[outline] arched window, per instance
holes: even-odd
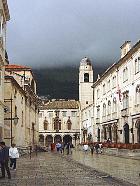
[[[89,73],[85,73],[84,76],[84,82],[89,82]]]
[[[104,102],[103,107],[103,116],[106,116],[106,104]]]
[[[60,120],[58,116],[57,115],[54,119],[54,130],[61,130],[61,118]]]
[[[113,113],[117,111],[117,101],[115,97],[113,99],[113,104],[112,111]]]
[[[69,119],[67,121],[67,126],[68,130],[71,130],[72,123],[70,119],[70,116]]]
[[[45,117],[44,124],[44,130],[48,130],[48,122]]]
[[[108,101],[108,115],[112,114],[111,113],[111,101]]]

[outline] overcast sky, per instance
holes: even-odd
[[[93,60],[93,64],[110,63],[114,62],[120,58],[120,47],[125,40],[131,40],[134,45],[140,38],[140,0],[8,0],[11,19],[8,24],[7,29],[7,47],[10,63],[13,63],[27,65],[33,67],[69,64],[74,64],[79,65],[80,60],[85,56],[87,56]]]

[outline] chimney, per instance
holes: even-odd
[[[131,48],[131,41],[125,41],[123,45],[119,48],[121,48],[121,58],[123,58],[128,52]]]

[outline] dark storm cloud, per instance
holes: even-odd
[[[78,64],[81,59],[85,56],[89,56],[95,63],[111,63],[119,58],[120,52],[119,46],[126,40],[130,40],[134,43],[140,39],[140,25],[139,23],[140,13],[139,9],[140,5],[140,0],[69,0],[12,0],[8,0],[11,17],[9,24],[8,22],[7,41],[7,45],[10,62],[13,63],[28,65],[35,67],[36,66],[49,65]]]

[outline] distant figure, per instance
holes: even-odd
[[[84,144],[83,147],[83,149],[86,153],[88,150],[88,144]]]
[[[16,170],[16,161],[18,157],[19,159],[19,154],[18,150],[15,146],[17,145],[13,144],[12,145],[10,149],[9,149],[10,163],[10,168],[13,168],[13,170]],[[37,146],[36,149],[37,151]]]
[[[9,149],[5,144],[5,142],[0,142],[0,148],[1,146],[0,153],[0,160],[1,168],[2,176],[0,178],[5,178],[5,170],[6,170],[8,177],[8,179],[11,179],[11,176],[8,163],[9,161]]]
[[[67,153],[68,156],[70,152],[70,143],[69,141],[66,145]]]
[[[57,152],[59,152],[60,148],[61,148],[61,144],[58,142],[56,145]]]
[[[99,148],[101,154],[102,152],[103,147],[102,143],[99,143]]]
[[[95,149],[97,154],[99,153],[99,143],[96,143],[95,145]]]
[[[107,143],[111,143],[111,139],[109,137],[107,140]]]
[[[63,155],[64,153],[64,143],[62,141],[61,145],[61,149],[60,150]]]
[[[93,144],[90,144],[91,153],[93,156],[94,146]]]

